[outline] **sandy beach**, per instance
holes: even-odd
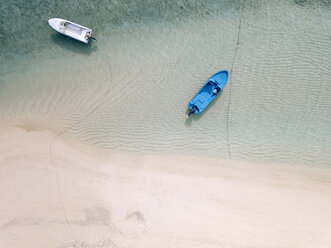
[[[136,156],[120,153],[103,155],[65,137],[47,130],[29,130],[19,127],[3,127],[0,131],[0,192],[1,198],[0,247],[59,247],[63,248],[76,247],[331,247],[331,173],[329,169],[319,169],[290,166],[272,166],[229,160],[210,160],[199,158],[151,156]]]

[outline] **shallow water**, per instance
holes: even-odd
[[[117,150],[141,153],[153,153],[208,156],[246,160],[327,166],[331,166],[331,67],[331,6],[329,1],[280,1],[276,3],[269,1],[171,1],[163,3],[144,1],[69,1],[63,6],[46,1],[30,3],[23,1],[8,1],[0,4],[0,35],[3,41],[0,49],[0,121],[30,128],[50,128],[107,151]],[[185,116],[188,102],[212,74],[223,69],[231,71],[229,82],[222,93],[203,113],[188,120]],[[50,17],[62,17],[92,28],[100,41],[85,45],[55,33],[46,23]]]

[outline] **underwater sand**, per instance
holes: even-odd
[[[39,44],[44,48],[18,60],[1,78],[0,99],[0,122],[20,125],[41,126],[63,131],[83,142],[108,151],[116,150],[148,154],[172,154],[206,156],[244,160],[325,166],[330,165],[331,136],[330,59],[330,8],[316,4],[303,6],[282,2],[275,4],[246,1],[244,7],[241,3],[215,7],[220,12],[196,17],[193,9],[191,16],[183,17],[177,21],[165,21],[162,16],[150,22],[111,24],[99,35],[99,41],[86,46],[57,34],[48,27],[43,34],[45,42]],[[226,89],[203,114],[186,121],[186,104],[213,73],[222,69],[233,70]],[[3,65],[8,67],[13,59],[8,59]]]

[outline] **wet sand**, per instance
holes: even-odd
[[[331,247],[331,173],[329,169],[259,164],[231,160],[157,156],[135,156],[124,153],[115,153],[101,154],[68,138],[47,130],[29,130],[19,127],[3,127],[0,131],[0,193],[1,197],[0,212],[0,247],[7,247],[204,247]]]

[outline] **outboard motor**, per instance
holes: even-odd
[[[191,110],[190,108],[190,111],[187,116],[187,118],[189,118],[191,114],[196,113],[194,112],[198,109],[194,106]]]

